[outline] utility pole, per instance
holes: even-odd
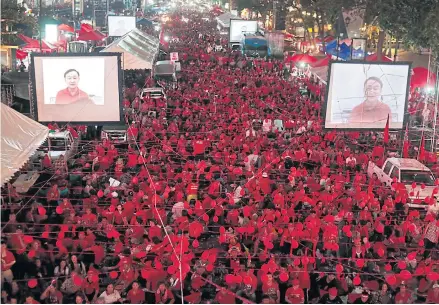
[[[40,53],[42,53],[42,21],[42,1],[44,0],[39,0],[39,32],[39,41]]]
[[[273,0],[273,23],[272,28],[274,32],[276,30],[277,14],[277,0]]]

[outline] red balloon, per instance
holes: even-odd
[[[56,213],[58,214],[62,214],[63,212],[63,208],[61,206],[57,206],[56,209]]]
[[[357,275],[353,280],[353,284],[356,286],[359,286],[361,283],[361,278]]]
[[[192,244],[192,245],[194,248],[198,248],[199,247],[199,243],[197,239],[195,239]]]
[[[73,282],[76,286],[80,286],[82,285],[82,281],[83,281],[81,277],[82,276],[77,276],[79,275],[73,277]]]
[[[288,273],[284,272],[282,272],[279,276],[280,281],[285,282],[287,282],[289,278],[289,277]]]
[[[243,279],[243,283],[246,285],[251,285],[252,283],[252,278],[249,276],[245,276]]]
[[[33,237],[28,235],[26,235],[23,237],[23,241],[28,244],[33,242]]]
[[[397,279],[395,275],[387,275],[386,278],[387,283],[391,286],[393,286],[397,283]]]
[[[175,266],[172,265],[167,268],[167,272],[170,274],[175,274],[177,270]]]
[[[29,257],[27,258],[31,258],[35,257],[36,251],[35,250],[31,250],[29,251],[27,256]]]
[[[340,264],[339,263],[336,267],[336,272],[341,273],[343,272],[343,266]]]
[[[414,181],[411,186],[412,186],[412,189],[415,189],[417,185]]]
[[[101,190],[99,190],[97,194],[98,197],[101,198],[104,196],[104,192]]]
[[[407,266],[405,262],[403,261],[399,261],[397,265],[399,269],[406,269]]]
[[[217,221],[219,220],[217,216],[215,215],[213,218],[214,223],[215,222],[219,222]]]
[[[385,268],[385,271],[390,272],[392,270],[392,266],[390,264],[386,264],[384,268]]]
[[[295,258],[293,262],[295,266],[299,266],[301,262],[299,258],[296,258],[296,260]]]
[[[239,284],[241,284],[243,279],[241,276],[238,275],[234,277],[234,283]]]
[[[378,256],[383,257],[385,254],[385,250],[381,248],[380,247],[377,251]]]
[[[228,274],[225,276],[225,280],[227,284],[232,284],[234,281],[234,276],[232,274]]]
[[[134,184],[138,184],[139,181],[137,177],[133,177],[132,179],[132,183]]]
[[[110,278],[112,279],[116,279],[118,276],[118,272],[116,271],[111,271],[109,274]]]
[[[28,287],[31,288],[35,288],[38,284],[38,283],[37,279],[30,279],[28,282]]]
[[[401,279],[402,279],[406,281],[410,280],[412,278],[412,274],[407,270],[404,270],[400,272],[400,275]]]
[[[39,206],[38,209],[39,216],[40,215],[42,216],[46,215],[46,211],[47,212],[45,208],[43,206]]]
[[[49,237],[49,233],[50,232],[46,231],[42,233],[42,238],[48,238]]]
[[[210,264],[206,266],[206,271],[210,272],[213,271],[214,267],[214,266]]]
[[[439,273],[435,272],[429,272],[427,275],[427,277],[429,280],[434,282],[435,281],[439,280]]]
[[[297,241],[296,240],[292,240],[291,245],[291,246],[293,249],[297,249],[299,245]]]
[[[365,264],[365,263],[364,259],[357,259],[356,263],[358,268],[363,268]]]

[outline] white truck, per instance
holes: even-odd
[[[36,156],[42,157],[46,154],[50,155],[51,160],[55,160],[61,155],[63,155],[65,159],[70,159],[75,155],[78,150],[79,139],[75,139],[69,131],[65,130],[65,131],[50,132],[47,138],[37,151]]]
[[[415,159],[403,158],[388,158],[384,163],[382,168],[378,166],[372,161],[369,161],[367,173],[371,179],[375,174],[380,181],[390,187],[391,187],[395,178],[397,182],[403,183],[405,185],[410,198],[409,207],[414,208],[430,208],[423,200],[427,197],[431,197],[435,188],[435,178],[430,169]],[[437,207],[437,198],[438,194],[435,195],[436,201],[435,207]],[[413,203],[416,201],[421,201],[421,204]],[[414,182],[417,186],[413,189]]]

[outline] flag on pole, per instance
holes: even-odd
[[[409,158],[409,148],[410,146],[408,134],[408,123],[406,126],[405,136],[404,134],[403,150],[402,154],[403,158]]]
[[[389,113],[387,119],[387,120],[384,130],[384,142],[386,145],[389,141]]]
[[[424,135],[423,133],[421,140],[421,144],[419,150],[418,160],[420,161],[424,161],[426,156],[425,153],[425,142]]]

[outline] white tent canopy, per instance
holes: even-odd
[[[228,12],[221,15],[216,18],[218,23],[224,28],[230,28],[230,20],[233,19],[241,19],[241,18],[235,15],[230,12]]]
[[[310,72],[314,75],[321,81],[322,81],[326,86],[327,82],[328,66],[324,66],[322,67],[318,67],[314,68],[312,67],[310,68]]]
[[[160,42],[158,38],[152,37],[137,29],[134,29],[116,40],[100,52],[116,52],[123,53],[122,57],[124,70],[137,69],[152,69],[154,61],[159,51]]]
[[[1,154],[0,158],[1,162],[1,185],[8,181],[29,159],[43,142],[46,138],[49,132],[48,128],[1,103]]]

